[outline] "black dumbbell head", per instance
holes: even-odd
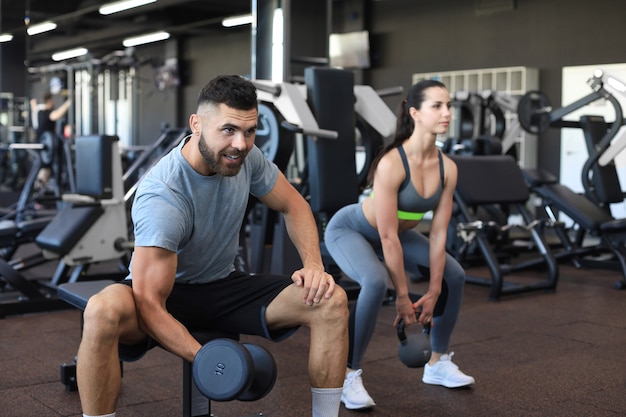
[[[277,377],[277,369],[275,361],[273,357],[268,350],[261,346],[254,344],[247,343],[243,345],[250,354],[252,358],[254,366],[254,375],[252,383],[246,391],[239,395],[237,399],[243,401],[255,401],[264,397],[270,392],[274,385]]]
[[[193,377],[197,387],[202,394],[211,400],[220,401],[228,401],[236,399],[251,386],[254,374],[254,364],[251,354],[239,342],[229,339],[216,339],[204,345],[197,354],[193,363]]]

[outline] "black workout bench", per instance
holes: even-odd
[[[183,359],[183,417],[211,417],[211,400],[202,394],[197,387],[194,381],[191,363]],[[116,281],[110,280],[95,280],[89,281],[72,282],[61,284],[58,288],[58,297],[83,312],[90,297]],[[76,370],[76,360],[61,365],[60,373],[61,381],[69,391],[77,391]],[[235,333],[228,333],[209,331],[192,332],[192,334],[202,345],[218,338],[225,338],[239,340],[239,335]],[[120,359],[120,366],[123,366],[123,359]]]
[[[543,199],[542,207],[547,216],[555,223],[560,224],[555,213],[561,212],[568,216],[578,226],[575,237],[571,238],[563,227],[554,228],[564,249],[554,255],[558,259],[571,259],[575,267],[580,268],[586,266],[598,268],[606,268],[621,272],[622,279],[614,283],[615,289],[626,289],[626,219],[614,218],[608,210],[601,207],[585,196],[577,193],[568,187],[559,183],[556,177],[543,170],[523,170],[524,177],[533,192]],[[601,241],[597,244],[586,246],[584,240],[587,235],[597,237]],[[613,254],[613,259],[607,259],[601,255],[608,253]]]
[[[456,163],[458,170],[458,180],[454,195],[454,201],[457,207],[455,218],[459,235],[467,233],[467,243],[476,244],[491,274],[491,279],[483,277],[467,276],[467,282],[482,285],[490,286],[489,300],[498,300],[502,295],[541,290],[546,291],[556,291],[559,274],[558,264],[544,236],[544,224],[533,216],[525,206],[531,195],[520,168],[512,157],[506,155],[474,156],[448,155]],[[532,242],[532,251],[536,255],[531,259],[525,258],[521,261],[503,263],[489,240],[488,232],[492,224],[479,220],[478,207],[496,205],[502,208],[511,208],[521,215],[523,223],[520,227],[527,231]],[[542,266],[546,271],[546,276],[528,282],[504,280],[514,272]],[[507,228],[508,224],[504,226],[496,226],[496,232],[500,232],[497,228]]]

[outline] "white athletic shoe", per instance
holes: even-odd
[[[453,351],[451,353],[442,355],[439,361],[433,365],[426,364],[424,370],[422,381],[427,384],[440,385],[449,388],[455,388],[467,386],[475,383],[475,379],[472,377],[467,375],[460,371],[458,366],[452,362]]]
[[[343,389],[341,397],[341,402],[343,402],[346,408],[352,410],[370,408],[376,405],[374,401],[367,392],[363,385],[362,378],[362,369],[358,370],[349,372],[344,380]]]

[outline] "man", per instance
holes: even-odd
[[[33,124],[36,129],[36,139],[39,143],[44,132],[49,132],[56,136],[56,122],[60,120],[64,117],[72,103],[71,99],[65,100],[58,108],[54,108],[55,103],[54,98],[51,92],[47,91],[42,95],[42,104],[38,105],[35,98],[31,100],[31,108],[33,116]],[[46,186],[52,174],[51,166],[47,165],[42,167],[38,174],[36,188],[41,188]]]
[[[131,263],[131,273],[124,285],[113,284],[91,298],[84,313],[84,330],[77,361],[77,378],[84,416],[114,416],[121,383],[119,358],[138,358],[156,341],[167,350],[191,362],[201,347],[187,329],[207,328],[262,336],[274,340],[283,340],[303,325],[310,327],[309,377],[312,387],[313,417],[337,416],[347,357],[347,298],[344,292],[324,270],[319,249],[319,236],[309,205],[280,172],[254,145],[258,114],[255,88],[250,82],[238,76],[219,76],[208,83],[199,95],[197,111],[188,119],[192,134],[158,163],[142,181],[137,191],[132,210],[135,233],[135,247]],[[284,215],[288,232],[302,260],[303,268],[294,272],[292,276],[250,275],[236,271],[233,265],[239,242],[239,234],[249,193]]]

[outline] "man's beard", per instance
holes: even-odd
[[[234,176],[238,174],[248,152],[235,149],[226,150],[224,154],[235,156],[239,156],[238,160],[232,164],[224,165],[222,158],[222,154],[213,152],[208,146],[202,134],[200,134],[199,143],[199,150],[204,160],[211,169],[213,171],[217,174],[224,176]]]

